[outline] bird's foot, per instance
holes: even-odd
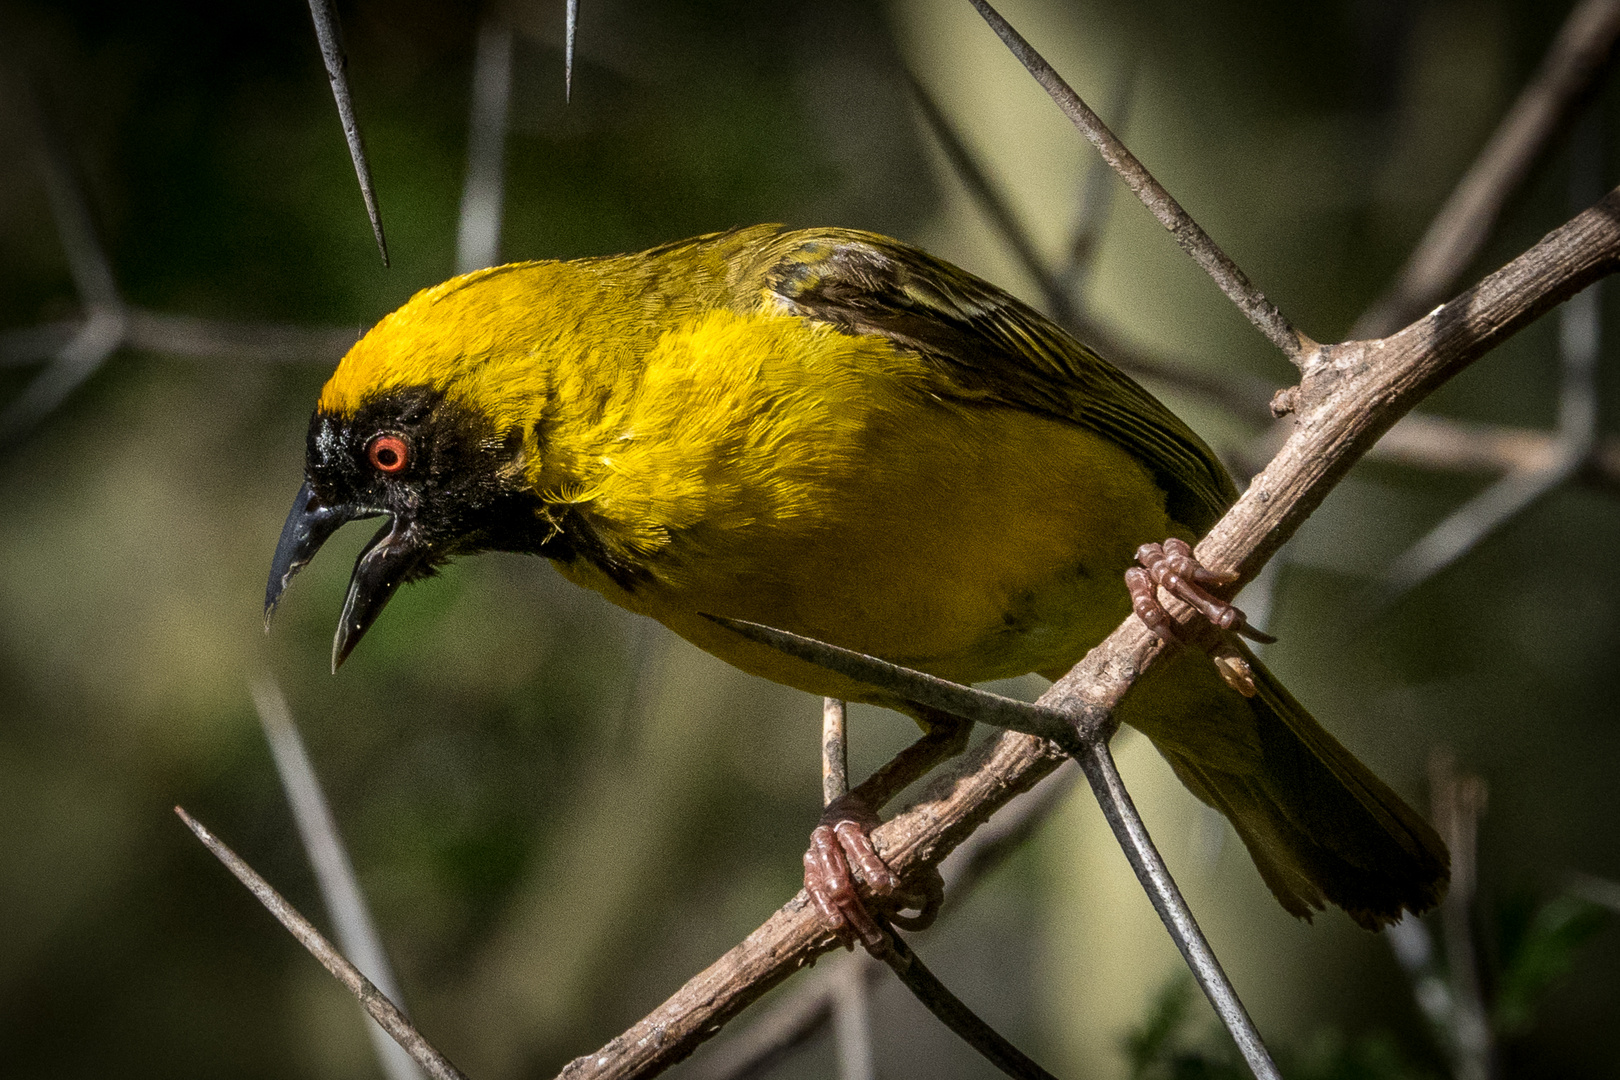
[[[922,895],[916,897],[901,891],[900,881],[877,854],[870,835],[881,820],[857,795],[847,794],[829,803],[811,837],[811,844],[804,857],[804,877],[806,892],[827,926],[850,948],[858,941],[872,954],[880,957],[888,947],[888,939],[880,920],[868,909],[857,889],[857,880],[864,882],[872,896],[921,912],[910,918],[892,916],[894,922],[906,929],[923,929],[932,921],[943,895],[936,876]]]
[[[1210,570],[1199,563],[1188,543],[1173,537],[1162,543],[1143,544],[1135,554],[1139,565],[1126,571],[1125,578],[1135,613],[1154,634],[1170,644],[1187,641],[1187,631],[1168,613],[1158,596],[1159,588],[1189,605],[1215,630],[1241,635],[1263,643],[1276,640],[1248,625],[1243,611],[1210,592],[1205,586],[1226,586],[1237,580],[1237,574]],[[1200,637],[1226,683],[1246,696],[1255,695],[1254,675],[1244,656],[1220,633],[1211,639]]]

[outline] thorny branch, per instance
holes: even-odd
[[[1294,395],[1295,429],[1283,448],[1198,548],[1199,560],[1214,569],[1236,571],[1247,581],[1300,525],[1356,460],[1424,395],[1555,305],[1620,266],[1620,191],[1615,191],[1473,288],[1391,337],[1331,346]],[[801,894],[652,1013],[594,1054],[577,1059],[561,1074],[570,1080],[651,1075],[681,1058],[759,996],[834,944]],[[953,776],[943,777],[920,803],[876,830],[873,841],[902,881],[934,864],[1008,799],[1033,785],[1056,766],[1059,754],[1051,742],[1010,731],[984,744]],[[1137,678],[1165,647],[1133,616],[1041,697],[1039,706],[1087,717],[1110,713]]]
[[[1230,373],[1204,373],[1179,362],[1152,355],[1124,340],[1086,313],[1076,296],[1084,265],[1095,252],[1095,239],[1100,230],[1105,199],[1108,189],[1093,180],[1108,181],[1105,167],[1087,176],[1086,211],[1071,243],[1067,265],[1054,271],[1038,253],[1034,241],[1007,199],[979,162],[926,87],[909,71],[907,77],[922,114],[964,187],[1038,288],[1048,314],[1112,362],[1140,377],[1159,380],[1214,400],[1238,416],[1255,421],[1271,420],[1268,404],[1273,388],[1258,378]]]
[[[1396,329],[1392,304],[1401,304],[1405,320],[1443,298],[1489,237],[1502,208],[1599,81],[1620,28],[1620,0],[1584,0],[1568,16],[1539,68],[1410,257],[1407,267],[1424,266],[1430,288],[1420,296],[1399,285],[1366,311],[1352,336],[1360,339]],[[1143,377],[1160,380],[1218,402],[1238,416],[1253,421],[1269,418],[1260,381],[1208,376],[1130,345],[1088,316],[1074,300],[1069,273],[1049,270],[1009,204],[925,89],[912,77],[922,112],[969,193],[1038,286],[1050,314],[1119,365]],[[1541,433],[1410,415],[1372,451],[1372,456],[1434,471],[1497,472],[1541,471],[1559,448]],[[1593,446],[1570,478],[1620,491],[1620,439]],[[1267,460],[1280,440],[1261,439]],[[1084,216],[1082,228],[1095,228],[1095,211]],[[1113,113],[1124,113],[1122,93]]]

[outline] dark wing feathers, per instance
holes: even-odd
[[[793,312],[850,333],[881,335],[929,359],[940,383],[931,389],[941,397],[1021,408],[1085,427],[1115,442],[1144,464],[1167,493],[1169,516],[1202,535],[1231,504],[1237,495],[1229,475],[1201,439],[1138,384],[1033,309],[990,284],[908,245],[874,234],[841,229],[779,235],[765,274],[766,288]]]

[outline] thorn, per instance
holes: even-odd
[[[567,0],[566,9],[565,54],[565,103],[571,102],[572,75],[574,63],[579,0]]]
[[[356,116],[346,74],[347,60],[342,43],[341,30],[332,0],[309,0],[317,38],[365,205],[384,267],[389,267],[390,261],[372,176]]]

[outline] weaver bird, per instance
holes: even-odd
[[[883,705],[915,717],[927,734],[890,769],[888,781],[911,779],[966,743],[968,723],[748,640],[708,615],[763,623],[967,684],[1036,672],[1055,679],[1134,610],[1162,636],[1178,637],[1155,587],[1185,598],[1218,626],[1224,675],[1203,649],[1175,649],[1142,678],[1118,713],[1152,740],[1190,791],[1229,818],[1282,907],[1302,918],[1331,901],[1369,929],[1435,905],[1448,879],[1448,854],[1433,829],[1326,731],[1232,635],[1242,617],[1208,589],[1227,582],[1196,564],[1190,546],[1235,500],[1235,485],[1208,447],[1152,395],[1042,315],[988,283],[902,242],[860,231],[757,226],[614,257],[512,264],[467,274],[419,293],[356,343],[323,389],[308,432],[306,477],[281,535],[266,593],[266,619],[289,580],[343,522],[382,515],[389,519],[357,559],[334,644],[334,671],[398,588],[459,555],[497,549],[545,555],[568,579],[648,617],[740,669],[816,694]],[[855,891],[850,863],[877,895],[898,887],[868,839],[878,809],[859,789],[828,807],[805,858],[807,890],[831,929],[875,943],[882,935]]]

